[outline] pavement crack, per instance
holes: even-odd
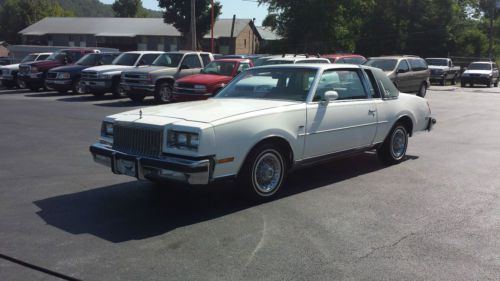
[[[394,242],[388,245],[384,245],[377,247],[373,248],[366,254],[358,258],[359,259],[364,259],[369,257],[375,253],[376,252],[383,249],[387,249],[395,247],[403,241],[412,236],[416,235],[418,233],[414,232],[412,232],[408,234],[403,236]]]

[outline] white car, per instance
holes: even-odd
[[[19,71],[19,67],[20,63],[24,63],[44,60],[53,53],[31,53],[22,59],[19,64],[15,64],[7,65],[0,67],[0,80],[5,88],[12,88],[18,86],[17,75]]]
[[[426,99],[413,95],[400,93],[381,70],[366,66],[325,64],[296,64],[257,67],[247,70],[236,77],[215,97],[207,100],[164,105],[138,109],[106,117],[102,124],[100,141],[90,147],[94,160],[111,168],[112,172],[150,180],[164,179],[183,182],[195,185],[208,183],[222,178],[236,178],[239,186],[254,198],[263,199],[272,198],[283,187],[285,176],[289,171],[321,162],[338,156],[375,149],[384,162],[394,164],[404,160],[408,143],[408,137],[419,131],[430,130],[435,122]]]
[[[81,81],[86,90],[96,96],[101,96],[108,92],[112,92],[113,96],[118,97],[124,96],[120,84],[121,74],[123,70],[131,69],[135,67],[151,65],[156,58],[166,52],[158,51],[133,51],[123,53],[114,60],[111,65],[102,65],[88,68],[82,71]]]
[[[466,71],[462,74],[461,81],[461,87],[465,87],[468,83],[472,87],[476,84],[483,84],[489,87],[493,86],[498,87],[500,80],[500,74],[498,66],[496,63],[487,61],[480,61],[476,62],[472,62],[468,67]]]

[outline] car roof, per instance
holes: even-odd
[[[450,58],[438,57],[429,57],[424,59],[440,59],[447,60]]]
[[[49,52],[45,52],[43,53],[31,53],[28,55],[34,55],[38,56],[43,55],[50,55],[54,53]]]
[[[349,58],[353,57],[358,58],[364,58],[364,56],[356,54],[325,54],[320,56],[323,58]]]
[[[130,51],[128,52],[123,52],[125,53],[140,54],[162,54],[166,52],[160,51]]]
[[[372,67],[363,65],[345,64],[341,64],[321,63],[300,63],[296,64],[284,64],[268,65],[260,66],[252,68],[253,69],[270,68],[301,68],[322,69],[322,70],[329,69],[360,69],[364,68],[369,69],[378,69]]]
[[[221,59],[216,59],[212,61],[230,62],[250,62],[251,60],[247,58],[219,58]]]
[[[471,64],[493,64],[493,62],[489,61],[473,61],[475,62],[471,62]]]

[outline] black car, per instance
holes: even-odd
[[[86,55],[72,65],[57,67],[50,70],[47,75],[46,86],[55,90],[60,93],[64,93],[70,90],[75,94],[81,94],[85,93],[85,89],[80,82],[82,71],[87,68],[100,65],[108,65],[121,53],[92,53]]]

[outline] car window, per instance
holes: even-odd
[[[117,55],[115,54],[105,54],[101,56],[100,60],[100,64],[103,65],[107,65],[111,64],[114,59],[115,59]]]
[[[139,64],[140,65],[151,65],[156,59],[160,54],[144,54],[141,58]]]
[[[428,68],[427,63],[422,59],[409,59],[410,65],[413,71],[418,71],[427,70]]]
[[[135,65],[136,62],[140,55],[136,53],[124,53],[120,55],[111,63],[115,65],[131,66]]]
[[[211,61],[211,59],[209,55],[210,54],[201,54],[201,56],[204,66],[208,65]]]
[[[344,58],[344,63],[349,64],[353,64],[358,65],[362,64],[367,60],[361,57],[350,57],[348,58]]]
[[[378,68],[383,70],[384,71],[393,71],[395,68],[397,64],[397,60],[395,59],[381,59],[373,58],[375,59],[370,59],[365,62],[364,64],[370,66]]]
[[[190,68],[200,68],[202,67],[200,61],[198,57],[198,55],[190,54],[192,55],[186,55],[186,56],[183,61],[182,65],[185,65],[189,67]]]
[[[395,86],[393,83],[387,76],[384,72],[375,69],[371,71],[373,73],[380,91],[383,95],[383,98],[394,98],[398,97],[399,93],[399,91]]]
[[[250,68],[250,64],[248,63],[240,63],[240,64],[237,71],[240,72],[241,72],[249,68]]]
[[[363,99],[368,98],[364,89],[360,74],[357,70],[326,70],[322,75],[317,87],[315,95],[312,101],[319,101],[324,100],[324,96],[325,92],[330,91],[336,91],[339,96],[338,100]]]
[[[485,63],[471,63],[468,68],[468,70],[491,70],[492,68],[491,64]]]
[[[36,60],[38,61],[41,60],[45,60],[50,56],[48,55],[41,55],[39,56],[38,57]]]
[[[219,75],[228,76],[232,75],[236,63],[234,62],[222,61],[211,61],[205,68],[201,70],[201,73],[208,74],[212,74]]]
[[[402,70],[405,73],[410,71],[409,66],[406,60],[401,60],[399,64],[397,69],[398,71]]]
[[[335,63],[341,64],[345,64],[346,63],[344,59],[345,58],[339,58]]]
[[[305,102],[312,84],[317,73],[317,69],[303,68],[266,68],[262,69],[250,69],[239,75],[225,88],[215,98],[250,98],[272,100],[283,100]]]
[[[370,81],[369,85],[369,89],[370,93],[373,98],[380,98],[381,96],[380,89],[379,89],[377,81],[371,69],[364,69],[364,73],[365,72],[367,76],[369,81]]]

